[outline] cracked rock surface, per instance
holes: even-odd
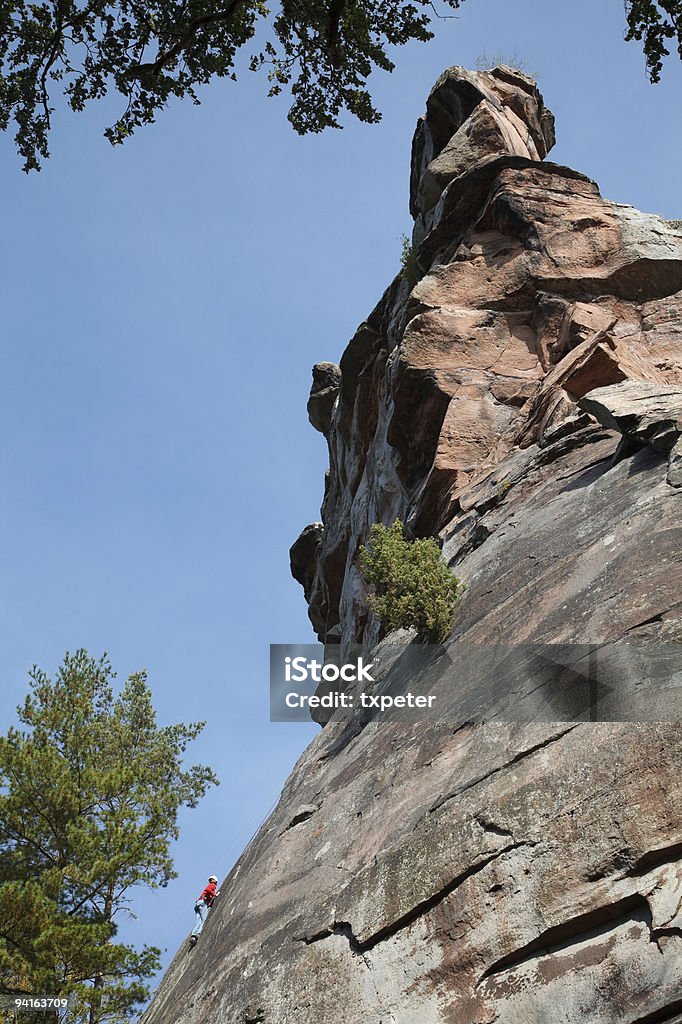
[[[667,482],[674,487],[682,485],[681,463],[682,451],[682,387],[661,386],[631,379],[615,385],[599,388],[583,397],[579,402],[581,408],[594,416],[605,426],[616,430],[624,436],[614,458],[625,457],[642,445],[648,445],[656,451],[670,452],[668,465]]]
[[[147,1024],[247,1023],[257,1006],[264,1023],[369,1022],[484,1024],[495,1021],[634,1022],[677,1001],[682,991],[682,838],[679,728],[674,725],[593,723],[398,726],[371,723],[338,751],[343,724],[331,722],[307,750],[289,778],[280,803],[222,887],[222,895],[195,951],[180,950],[143,1021]],[[318,808],[307,817],[298,808]]]
[[[554,142],[553,120],[532,80],[505,67],[478,74],[454,67],[437,81],[415,135],[410,182],[418,281],[397,277],[334,368],[326,363],[314,377],[311,418],[327,437],[331,466],[320,522],[307,527],[292,550],[292,571],[303,586],[314,628],[325,643],[377,642],[380,629],[368,611],[356,557],[372,522],[402,518],[413,533],[439,536],[447,562],[468,585],[447,650],[459,672],[432,677],[441,713],[432,720],[403,724],[333,716],[293,769],[276,808],[233,868],[195,950],[180,949],[142,1020],[146,1024],[676,1024],[682,1017],[682,736],[671,689],[652,696],[638,685],[636,652],[663,643],[672,650],[682,641],[682,451],[672,418],[682,387],[682,235],[661,219],[606,201],[586,176],[543,160]],[[470,722],[464,708],[493,691],[514,709],[520,696],[498,673],[485,644],[633,644],[634,684],[630,720],[570,721],[571,706],[533,707],[528,720]],[[413,638],[397,632],[375,649],[391,678]]]

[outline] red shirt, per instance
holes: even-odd
[[[205,902],[207,906],[210,906],[216,894],[216,890],[217,886],[215,882],[209,882],[200,895],[199,900]]]

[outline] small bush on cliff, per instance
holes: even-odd
[[[404,538],[403,524],[397,519],[390,528],[377,523],[372,527],[369,545],[361,547],[360,564],[365,582],[373,589],[368,602],[385,630],[414,627],[430,642],[443,642],[451,632],[457,604],[465,587],[449,570],[434,539],[428,538],[409,541]]]
[[[401,251],[401,276],[412,287],[419,281],[421,274],[414,248],[410,240],[404,233],[401,237],[402,250]]]

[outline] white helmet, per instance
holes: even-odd
[[[216,882],[216,884],[218,880],[217,876],[213,875],[210,875],[208,880],[210,881],[208,882]]]

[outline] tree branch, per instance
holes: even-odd
[[[436,9],[435,5],[432,0],[428,0],[428,6],[433,10],[434,16],[440,20],[458,20],[458,15],[448,15],[442,14]]]
[[[221,11],[196,17],[191,21],[182,37],[166,51],[159,53],[153,62],[135,65],[125,72],[126,76],[141,79],[148,75],[156,75],[166,66],[178,57],[191,43],[200,29],[223,21],[229,21],[243,4],[245,0],[231,0],[227,8]]]
[[[58,4],[55,16],[55,29],[50,44],[50,51],[47,56],[40,78],[40,87],[43,110],[48,130],[51,126],[49,102],[49,97],[47,87],[47,79],[48,75],[59,55],[63,38],[63,18]]]
[[[345,0],[332,0],[329,12],[327,41],[326,50],[331,63],[336,68],[340,67],[342,63],[342,56],[339,45],[340,25],[345,6]]]

